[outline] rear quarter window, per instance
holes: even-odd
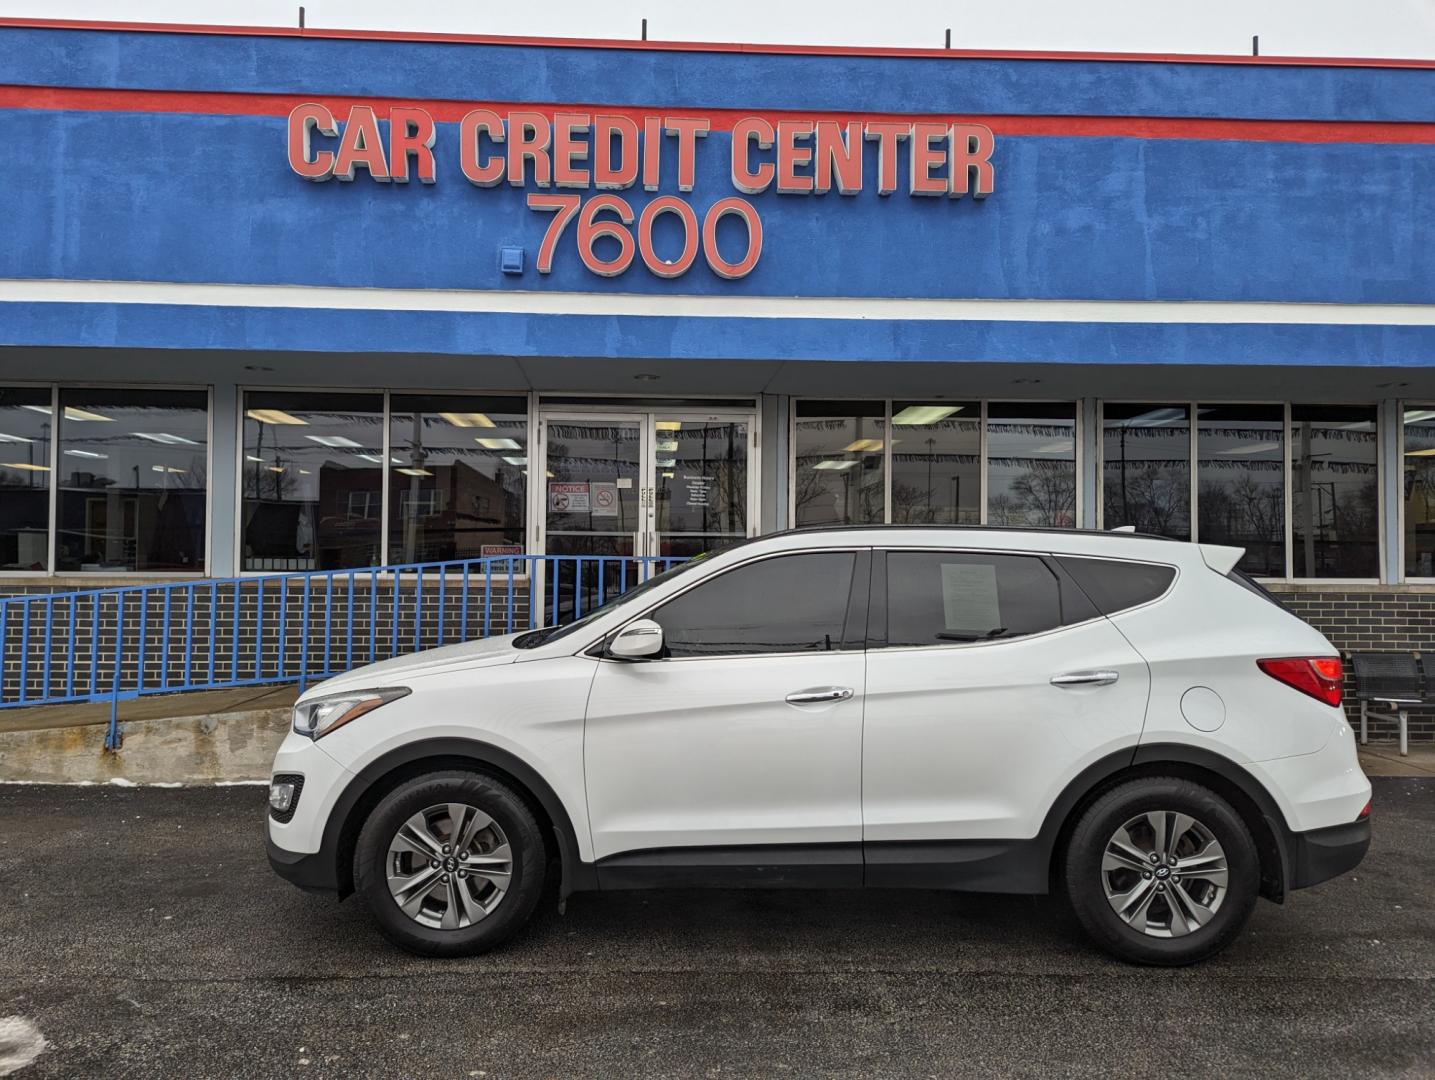
[[[1175,568],[1167,565],[1109,559],[1061,556],[1056,561],[1075,581],[1105,616],[1152,601],[1166,592],[1175,577]]]

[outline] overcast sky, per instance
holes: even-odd
[[[986,49],[1088,50],[1249,54],[1252,34],[1259,34],[1263,54],[1435,58],[1435,0],[1096,0],[1001,0],[985,3],[926,0],[709,0],[703,3],[653,0],[507,0],[306,0],[307,24],[312,27],[387,29],[583,37],[638,37],[641,18],[648,17],[651,39],[940,47],[946,27],[952,27],[954,47]],[[0,0],[0,14],[13,16],[223,24],[296,25],[299,3],[288,0]]]

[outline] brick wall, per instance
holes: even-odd
[[[1435,663],[1435,586],[1317,586],[1293,584],[1268,586],[1290,610],[1324,634],[1343,653],[1355,651],[1403,651],[1430,654],[1430,661]],[[1435,741],[1435,707],[1409,711],[1411,741]],[[1372,719],[1370,726],[1371,741],[1395,740],[1396,730],[1394,723]],[[1354,702],[1354,687],[1347,664],[1347,713],[1358,726],[1360,708]]]

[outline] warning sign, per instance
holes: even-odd
[[[550,511],[556,513],[590,513],[590,503],[589,484],[585,482],[559,482],[548,484],[548,498]]]
[[[591,512],[593,517],[619,517],[619,499],[617,485],[613,483],[601,482],[592,482],[589,486],[591,505]]]

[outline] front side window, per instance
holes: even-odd
[[[62,571],[203,572],[205,568],[208,455],[208,392],[144,389],[89,390],[65,388],[60,391],[56,569]]]
[[[526,401],[522,398],[395,395],[390,400],[390,466],[389,561],[401,564],[479,558],[486,554],[505,553],[524,543],[526,478],[528,474]]]
[[[54,427],[50,389],[46,388],[0,388],[0,569],[42,571],[48,569],[50,458]]]
[[[1036,556],[970,552],[895,551],[887,553],[887,645],[892,646],[928,646],[1002,639],[1047,631],[1063,624],[1060,581],[1043,560]]]
[[[1291,411],[1292,538],[1293,576],[1305,578],[1376,578],[1379,572],[1378,444],[1375,406],[1293,405]]]
[[[383,396],[354,393],[250,392],[245,395],[242,476],[242,568],[257,571],[307,571],[369,566],[381,563],[383,456]]]
[[[759,560],[720,574],[658,608],[652,616],[663,628],[667,654],[673,658],[702,656],[833,651],[841,648],[853,577],[855,555],[851,552],[814,552]]]

